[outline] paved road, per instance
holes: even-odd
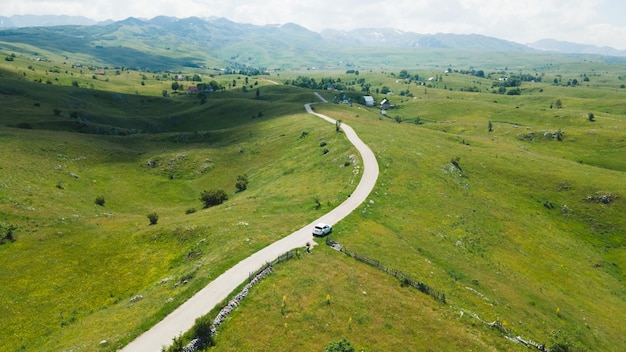
[[[353,129],[346,124],[342,124],[341,128],[351,143],[357,148],[361,155],[363,165],[360,183],[350,197],[333,210],[288,236],[266,247],[243,260],[217,278],[154,326],[122,349],[123,352],[160,352],[163,345],[170,345],[173,339],[191,328],[198,317],[205,315],[219,303],[226,299],[229,294],[248,278],[249,273],[256,271],[264,264],[273,260],[282,254],[294,248],[303,247],[308,243],[313,243],[312,232],[313,225],[319,222],[334,224],[344,218],[365,201],[375,185],[379,172],[377,161],[373,153],[366,144],[361,141]],[[311,104],[306,104],[305,108],[307,112],[335,124],[335,120],[312,111]],[[315,93],[321,101],[326,102],[320,95]]]

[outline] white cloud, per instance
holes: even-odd
[[[626,28],[623,23],[623,15],[626,11],[626,2],[619,0],[518,0],[512,1],[490,0],[396,0],[392,2],[376,0],[328,0],[306,1],[262,0],[124,0],[0,0],[0,16],[10,16],[16,14],[51,14],[80,15],[99,20],[111,19],[120,20],[129,17],[151,18],[160,15],[180,17],[224,17],[237,22],[257,24],[278,24],[293,22],[315,31],[330,28],[346,30],[367,27],[385,27],[420,33],[476,33],[524,43],[546,38],[613,46],[619,49],[626,49]]]

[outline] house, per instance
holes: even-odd
[[[103,70],[99,70],[94,73],[97,75],[105,75],[105,71]]]
[[[188,91],[188,93],[198,93],[199,89],[197,86],[189,86]]]
[[[375,104],[374,98],[371,96],[364,96],[365,106],[369,107],[373,107]]]
[[[381,110],[386,110],[391,108],[392,106],[390,102],[387,98],[385,98],[381,101],[380,106]]]

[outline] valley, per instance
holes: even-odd
[[[263,41],[219,41],[220,30],[241,28],[230,22],[194,33],[190,28],[207,24],[190,19],[183,23],[189,32],[182,40],[174,29],[154,31],[173,24],[162,18],[147,24],[130,20],[99,28],[56,27],[0,31],[0,226],[4,240],[0,247],[0,311],[2,351],[115,351],[122,348],[239,261],[320,217],[348,198],[360,180],[362,163],[354,147],[336,127],[306,113],[302,105],[319,101],[314,92],[330,102],[312,105],[314,111],[351,126],[377,157],[381,173],[370,197],[334,227],[330,237],[348,251],[371,259],[445,294],[445,304],[374,267],[330,248],[321,238],[311,252],[276,265],[219,328],[210,351],[263,350],[320,350],[344,338],[358,350],[465,350],[522,351],[534,348],[510,339],[518,336],[554,351],[622,351],[626,345],[621,322],[626,320],[626,221],[625,217],[626,65],[619,57],[532,52],[370,47],[328,44],[295,27],[265,29],[282,37],[280,41],[265,32]],[[200,196],[206,190],[225,190],[224,203],[206,208]],[[317,50],[301,54],[310,41],[320,41]],[[365,105],[365,94],[376,100],[373,108]],[[380,110],[384,98],[393,106]],[[179,341],[186,343],[193,337],[186,333]],[[246,178],[244,190],[235,185]],[[204,319],[213,319],[219,306]]]

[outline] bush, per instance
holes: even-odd
[[[595,117],[594,113],[588,113],[588,119],[590,122],[594,122],[595,121]]]
[[[321,146],[319,147],[323,147],[327,145],[327,142],[325,141],[321,141],[319,145]]]
[[[331,343],[325,348],[324,352],[354,352],[355,348],[353,347],[349,341],[344,338],[340,341],[336,341]]]
[[[149,220],[151,226],[152,225],[156,225],[158,221],[159,217],[159,215],[155,212],[153,212],[147,215],[147,216]]]
[[[186,210],[186,214],[189,215],[187,214],[192,214],[196,212],[196,209],[194,208],[190,208]]]
[[[208,191],[206,190],[201,193],[201,200],[204,204],[204,208],[209,208],[209,207],[221,204],[228,199],[228,196],[224,190],[210,190]]]
[[[95,204],[100,206],[104,206],[105,202],[105,198],[102,196],[97,196],[95,200]]]
[[[241,192],[247,189],[248,182],[249,182],[246,174],[238,175],[236,184],[237,192]]]
[[[32,129],[32,125],[29,123],[25,122],[21,122],[17,124],[17,127],[23,129]]]
[[[6,241],[15,242],[16,240],[14,233],[17,228],[16,226],[12,225],[7,225],[9,226],[0,223],[0,230],[3,234],[0,235],[0,244],[4,244]]]

